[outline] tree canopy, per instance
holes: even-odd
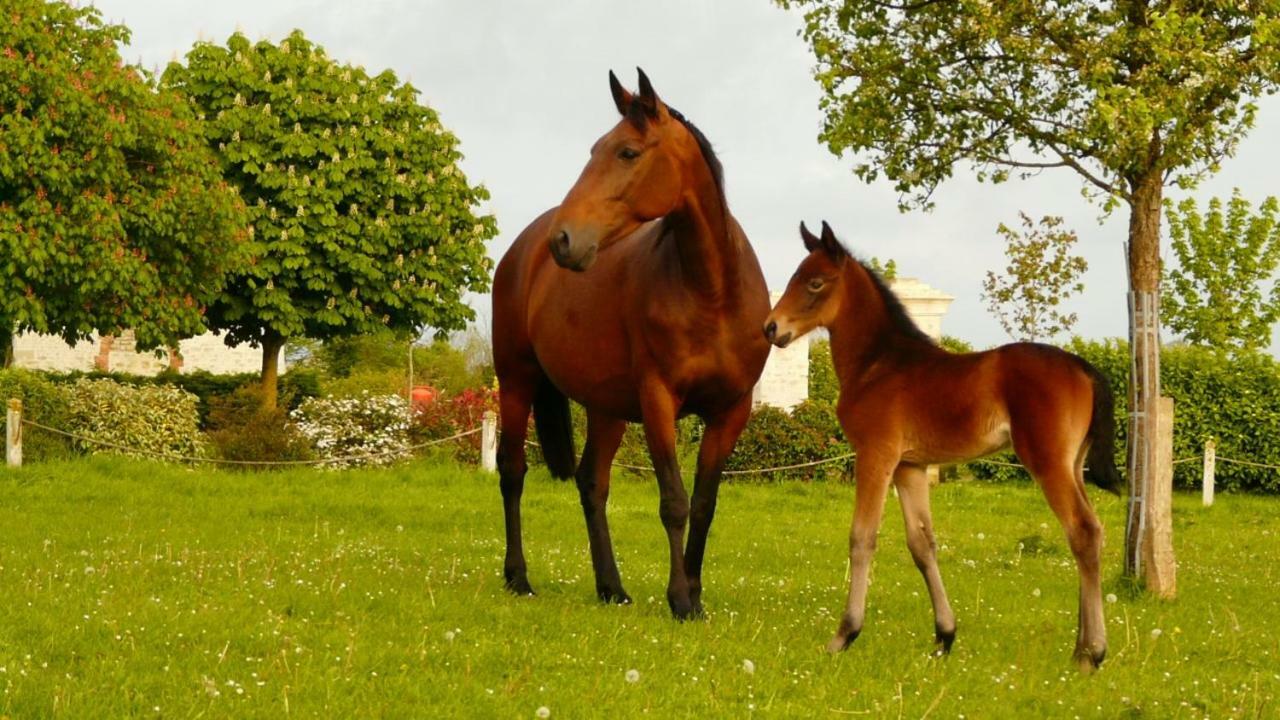
[[[1256,350],[1270,345],[1272,328],[1280,318],[1280,285],[1273,280],[1280,261],[1280,208],[1275,197],[1267,197],[1255,213],[1250,203],[1235,190],[1225,209],[1220,198],[1211,199],[1204,214],[1191,197],[1167,209],[1171,246],[1178,263],[1168,271],[1161,305],[1167,326],[1192,344],[1227,350]]]
[[[476,212],[488,195],[484,187],[470,184],[459,168],[458,139],[443,127],[435,111],[420,103],[418,91],[388,70],[371,76],[361,68],[340,64],[297,31],[278,43],[250,42],[238,32],[223,46],[200,42],[187,56],[185,64],[172,63],[163,75],[162,85],[188,96],[206,117],[206,141],[220,156],[225,177],[243,194],[254,231],[253,260],[236,271],[208,314],[213,327],[226,331],[230,342],[260,344],[264,349],[264,384],[269,364],[285,339],[307,337],[322,339],[387,330],[409,335],[426,325],[442,333],[463,328],[475,313],[462,301],[467,292],[487,290],[490,267],[484,244],[497,233],[494,217]]]
[[[0,351],[8,349],[13,330],[56,333],[70,342],[132,328],[141,349],[155,348],[204,331],[204,308],[220,294],[226,269],[241,261],[247,240],[242,203],[222,178],[219,165],[199,135],[199,122],[185,101],[169,92],[157,92],[147,72],[122,62],[117,47],[130,37],[125,27],[104,23],[96,9],[40,0],[7,0],[0,21]]]

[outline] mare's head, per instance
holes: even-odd
[[[792,341],[819,327],[828,327],[841,311],[841,306],[845,293],[841,291],[846,280],[849,264],[857,264],[835,236],[829,225],[824,220],[820,237],[812,234],[802,221],[800,231],[808,255],[801,263],[790,280],[784,293],[766,320],[763,329],[767,339],[779,347],[785,347]]]
[[[598,252],[636,230],[642,224],[672,213],[680,204],[691,181],[690,170],[697,162],[708,166],[719,190],[719,165],[704,138],[681,115],[661,102],[644,72],[639,70],[639,92],[634,94],[624,89],[614,74],[609,73],[610,87],[621,120],[592,146],[590,158],[574,186],[568,192],[552,220],[547,240],[552,256],[560,266],[579,272],[592,265]]]

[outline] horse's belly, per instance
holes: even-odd
[[[953,428],[938,428],[934,431],[911,439],[902,456],[903,461],[921,464],[945,464],[963,462],[993,454],[1006,449],[1010,446],[1010,427],[1007,418],[993,418],[978,428],[976,432],[956,434],[952,432]]]

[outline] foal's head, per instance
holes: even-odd
[[[842,310],[841,305],[845,296],[842,288],[847,279],[846,269],[856,263],[836,238],[829,225],[824,220],[821,237],[813,235],[802,222],[800,232],[809,253],[792,276],[782,297],[775,306],[764,324],[764,334],[768,340],[779,347],[783,347],[817,327],[828,327]]]
[[[548,240],[554,260],[563,267],[578,271],[587,269],[595,259],[597,252],[633,232],[642,224],[671,213],[678,207],[690,181],[689,170],[698,162],[710,167],[715,183],[719,185],[719,167],[713,156],[704,160],[702,141],[694,135],[695,130],[659,99],[646,75],[640,70],[638,95],[625,90],[611,71],[609,77],[613,99],[622,119],[592,146],[589,161],[559,207],[551,224]]]

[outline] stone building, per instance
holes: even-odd
[[[229,348],[220,336],[210,333],[181,341],[176,355],[170,352],[137,352],[133,331],[125,331],[118,335],[101,337],[95,335],[72,346],[56,336],[27,333],[15,335],[13,347],[13,360],[16,367],[59,372],[95,370],[153,376],[169,368],[183,373],[200,370],[216,373],[256,373],[261,370],[262,354],[260,349],[244,345]],[[282,350],[280,372],[285,369]]]

